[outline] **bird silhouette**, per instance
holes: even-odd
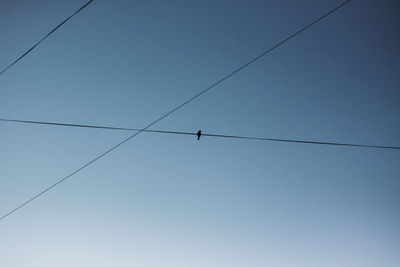
[[[202,132],[201,134],[201,130],[200,129],[197,133],[197,140],[199,140],[201,136]]]

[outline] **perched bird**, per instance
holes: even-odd
[[[201,136],[201,131],[200,129],[197,133],[197,140],[199,140]]]

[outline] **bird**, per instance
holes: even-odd
[[[202,132],[201,134],[201,130],[200,129],[197,133],[197,140],[199,140],[201,136]]]

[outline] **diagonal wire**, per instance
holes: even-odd
[[[297,143],[308,144],[327,145],[336,146],[359,147],[368,148],[389,149],[393,149],[400,150],[400,146],[393,146],[371,145],[365,144],[343,143],[336,142],[316,141],[307,140],[274,138],[258,137],[243,136],[231,135],[215,134],[207,133],[201,133],[201,136],[213,137],[222,138],[243,139],[248,140],[269,141],[276,142]],[[8,119],[0,118],[0,121],[6,122],[23,123],[44,125],[57,126],[70,127],[87,128],[100,129],[113,130],[136,131],[136,132],[141,130],[137,128],[119,127],[106,126],[98,125],[74,124],[68,123],[50,122],[23,120]],[[188,135],[196,136],[198,134],[194,132],[175,131],[161,130],[151,130],[147,129],[142,131],[145,132],[158,133],[165,134]]]
[[[95,0],[90,0],[80,8],[71,15],[65,19],[48,33],[43,37],[29,49],[23,54],[15,60],[4,69],[0,72],[0,76],[4,73],[15,64],[23,58],[39,45],[40,43],[46,39],[59,28],[74,16],[84,9],[85,8],[92,2]]]
[[[249,61],[224,77],[201,91],[184,102],[152,122],[140,130],[104,152],[74,171],[55,183],[34,196],[24,202],[15,208],[0,217],[0,221],[4,220],[7,217],[34,200],[71,177],[85,168],[98,160],[111,152],[120,146],[124,144],[136,136],[149,128],[184,106],[210,90],[232,76],[239,72],[246,67],[251,64],[258,60],[262,57],[296,36],[334,12],[350,2],[352,0],[347,0],[333,9],[326,13],[309,24],[275,45]]]

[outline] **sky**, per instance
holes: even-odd
[[[66,181],[0,222],[0,265],[9,267],[86,266],[194,266],[253,266],[345,267],[400,266],[400,153],[395,150],[388,150],[265,142],[203,137],[142,133]],[[341,3],[335,0],[207,1],[112,1],[96,0],[0,77],[0,117],[5,118],[141,128],[160,117],[189,98]],[[400,54],[399,1],[354,1],[155,125],[151,129],[222,134],[400,146]],[[129,136],[130,132],[20,124],[0,122],[0,216],[9,211]],[[79,0],[35,1],[1,0],[0,5],[0,69],[4,68],[28,49],[55,26],[85,3]]]

